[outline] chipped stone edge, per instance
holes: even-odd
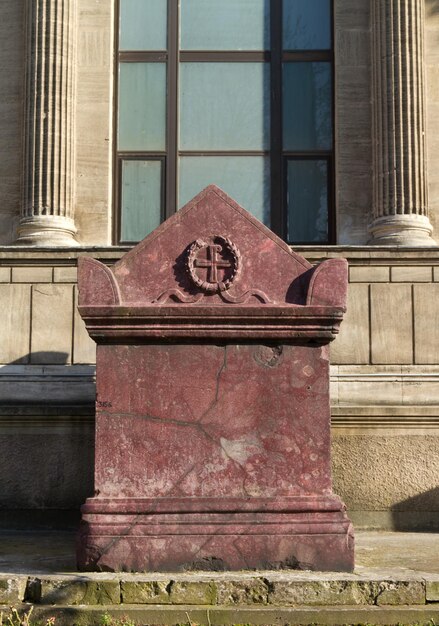
[[[258,572],[256,576],[248,571],[234,575],[230,573],[168,574],[113,574],[85,576],[79,575],[40,575],[28,576],[0,575],[0,605],[17,605],[28,603],[44,606],[51,605],[94,606],[107,604],[109,596],[113,605],[160,606],[179,606],[183,605],[267,607],[286,606],[357,606],[414,606],[439,605],[439,575],[381,576],[374,575],[303,573]],[[146,584],[160,583],[160,594],[152,593],[148,598],[148,584],[139,596],[138,602],[134,603],[133,588],[130,584],[130,593],[125,596],[124,587],[127,583]]]

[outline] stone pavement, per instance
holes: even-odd
[[[356,571],[352,574],[295,571],[221,572],[166,574],[91,573],[81,574],[75,571],[74,550],[75,539],[73,533],[17,533],[1,531],[0,536],[0,606],[14,605],[23,609],[33,604],[35,614],[40,618],[55,615],[57,626],[99,624],[104,613],[109,611],[114,617],[128,615],[139,624],[204,624],[213,626],[223,624],[388,624],[439,624],[439,534],[376,532],[356,532]]]

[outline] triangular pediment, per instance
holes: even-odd
[[[252,215],[216,186],[212,185],[205,189],[179,211],[167,220],[123,257],[112,269],[120,292],[120,303],[139,305],[153,303],[183,302],[188,303],[203,300],[203,304],[213,304],[255,301],[278,303],[305,304],[306,288],[300,277],[312,267],[310,263],[291,250],[289,246]]]

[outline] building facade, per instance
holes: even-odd
[[[255,9],[266,6],[270,21],[271,48],[249,43],[249,49],[209,49],[209,41],[184,51],[167,36],[164,44],[139,46],[135,23],[144,6],[158,15],[164,5],[169,29],[178,29],[177,0],[146,0],[3,0],[0,9],[0,134],[2,149],[0,172],[0,508],[4,525],[25,508],[34,520],[65,511],[67,520],[93,490],[94,347],[77,312],[76,263],[82,254],[113,263],[162,218],[178,208],[179,200],[213,181],[251,210],[259,197],[261,214],[271,204],[270,225],[312,262],[343,255],[350,263],[349,309],[331,353],[334,483],[357,525],[385,528],[437,528],[439,507],[439,223],[439,2],[433,0],[330,0],[240,1],[253,17],[245,21],[247,32],[255,19]],[[184,94],[170,83],[210,64],[246,65],[243,77],[236,76],[234,84],[244,84],[267,63],[271,73],[267,90],[272,115],[257,122],[268,127],[270,138],[222,146],[227,128],[210,145],[172,142],[169,135],[184,127]],[[292,125],[291,145],[281,144],[287,105],[300,115],[299,96],[306,92],[306,71],[312,65],[330,68],[329,122],[331,139],[303,146],[296,142],[299,130]],[[155,87],[138,88],[139,74],[131,80],[144,100],[152,134],[157,133],[157,144],[137,144],[135,95],[125,89],[122,74],[142,65],[165,66],[164,100],[147,100]],[[324,163],[325,198],[323,226],[300,230],[305,210],[313,210],[283,175],[298,166],[317,184],[307,169],[309,163]],[[278,42],[292,32],[294,23],[277,38],[273,22],[293,4],[311,7],[316,25],[328,20],[331,31],[328,41],[290,44],[286,52]],[[233,163],[245,178],[244,160],[266,158],[271,176],[269,191],[242,193],[230,173],[217,180],[222,163]],[[142,165],[144,177],[134,200],[125,203],[130,169]],[[132,42],[121,36],[121,15],[132,8]],[[287,64],[302,64],[305,73],[284,86]],[[291,85],[295,94],[274,113],[277,92],[283,98]],[[183,178],[198,158],[205,174]],[[159,117],[167,116],[161,145]],[[151,212],[140,215],[137,207],[151,205]],[[185,0],[196,6],[211,0]],[[153,13],[143,15],[145,29]],[[299,224],[296,236],[288,222]],[[151,27],[151,38],[160,35]],[[133,122],[134,130],[122,127]]]

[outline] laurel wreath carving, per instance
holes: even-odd
[[[208,293],[218,293],[228,290],[232,284],[238,277],[241,271],[242,261],[241,253],[234,243],[226,237],[216,235],[209,238],[210,242],[202,239],[198,239],[190,246],[186,263],[188,272],[191,279],[197,287]],[[211,245],[219,245],[222,249],[226,248],[231,257],[231,275],[225,280],[212,283],[208,281],[204,281],[197,275],[195,261],[200,250]]]

